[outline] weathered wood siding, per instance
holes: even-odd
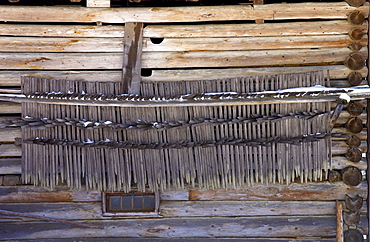
[[[281,4],[197,7],[157,8],[116,8],[42,7],[20,7],[0,6],[0,89],[20,90],[20,76],[34,76],[59,79],[116,82],[121,81],[122,71],[124,32],[126,22],[144,22],[142,65],[142,81],[149,82],[156,81],[193,80],[295,72],[318,70],[329,70],[332,86],[339,87],[350,86],[350,73],[357,72],[361,79],[357,84],[366,84],[367,66],[353,69],[346,60],[352,52],[357,52],[368,60],[368,22],[369,4],[356,8],[343,1],[327,3],[317,2]],[[260,185],[238,190],[222,190],[216,191],[188,190],[161,193],[160,218],[152,219],[148,218],[114,219],[102,215],[102,195],[95,191],[71,191],[61,188],[54,191],[20,184],[21,162],[21,147],[16,139],[20,137],[20,128],[0,129],[0,209],[33,215],[104,226],[104,229],[81,228],[70,225],[4,215],[0,215],[0,239],[41,239],[74,238],[105,239],[121,237],[160,238],[248,238],[252,241],[304,239],[308,241],[334,241],[336,234],[336,200],[342,202],[346,195],[367,197],[368,189],[366,180],[355,186],[348,186],[341,181],[265,186]],[[345,167],[354,166],[363,171],[367,169],[367,163],[364,157],[358,162],[351,162],[346,156],[350,147],[346,142],[346,138],[333,138],[332,156],[333,155],[332,169],[340,172]],[[21,105],[0,102],[0,119],[20,117]],[[341,113],[333,132],[349,133],[346,124],[354,115],[345,109]],[[361,221],[358,227],[365,235],[368,231],[366,216],[366,202],[361,211]],[[356,134],[362,140],[359,148],[362,153],[367,151],[367,128]],[[357,24],[349,21],[348,16],[355,11],[363,14],[365,22]],[[359,115],[365,128],[367,114],[363,112]],[[265,20],[265,24],[256,24],[255,20]],[[354,29],[362,34],[354,36]],[[365,111],[366,102],[361,102]]]

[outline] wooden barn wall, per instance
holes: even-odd
[[[364,59],[368,59],[368,22],[369,4],[359,7],[352,7],[343,2],[316,2],[255,5],[160,8],[109,8],[0,6],[0,92],[20,92],[20,76],[27,76],[75,80],[120,82],[122,73],[124,26],[126,22],[144,22],[142,64],[142,82],[210,79],[248,75],[258,75],[316,70],[330,70],[331,86],[339,87],[351,86],[355,81],[350,74],[355,72],[363,78],[355,84],[367,84],[368,70],[366,66],[359,68],[347,63],[353,52],[359,52]],[[190,189],[185,191],[164,192],[160,194],[160,218],[111,218],[102,216],[102,195],[96,191],[70,191],[62,187],[54,191],[20,184],[21,158],[20,128],[0,129],[0,211],[8,211],[95,226],[99,228],[86,228],[73,224],[0,214],[0,239],[30,239],[85,238],[89,241],[99,238],[136,237],[151,240],[155,238],[248,238],[252,241],[304,239],[308,241],[335,241],[337,230],[336,218],[338,203],[344,205],[345,195],[367,198],[368,188],[366,179],[356,186],[346,185],[341,179],[306,184],[274,185],[267,186],[259,185],[243,189],[208,191]],[[345,138],[333,138],[332,152],[333,156],[332,169],[340,173],[345,167],[354,166],[364,172],[368,168],[365,156],[358,162],[351,162],[348,155],[350,148]],[[19,104],[0,102],[0,120],[19,117],[21,109]],[[360,151],[367,153],[366,101],[361,101],[362,113],[358,116],[363,124],[363,130],[356,134],[361,140]],[[355,115],[344,108],[332,132],[349,133],[347,122]],[[364,234],[368,234],[367,207],[366,201],[360,211],[360,221],[356,228]],[[357,11],[365,17],[364,23],[352,23],[347,16]],[[345,223],[344,230],[350,228]]]

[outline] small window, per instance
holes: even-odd
[[[108,192],[104,193],[103,198],[103,215],[106,216],[158,216],[159,202],[159,197],[157,193],[144,193],[133,191],[129,193],[115,192]]]

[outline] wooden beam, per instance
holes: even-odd
[[[122,82],[122,88],[121,93],[130,94],[140,94],[141,70],[141,61],[143,45],[143,23],[137,23],[139,22],[131,23],[125,23],[124,49],[123,63]]]
[[[336,241],[339,242],[343,242],[343,207],[342,203],[341,203],[337,201],[336,208]]]
[[[189,68],[194,67],[198,68],[221,67],[263,67],[284,66],[295,65],[293,66],[318,65],[327,65],[342,64],[346,58],[352,51],[347,48],[326,48],[324,49],[314,49],[308,51],[304,49],[274,50],[234,51],[224,51],[220,52],[216,51],[166,52],[144,52],[142,56],[142,68]],[[87,53],[83,55],[79,53],[6,53],[0,53],[0,70],[20,70],[24,69],[43,70],[54,70],[56,65],[60,70],[117,70],[122,68],[122,55],[118,53]],[[367,48],[362,48],[359,53],[365,58],[367,58]],[[274,62],[270,61],[274,58]]]
[[[148,23],[163,22],[193,22],[216,21],[243,20],[254,20],[259,19],[272,20],[295,19],[346,19],[349,13],[356,9],[362,12],[367,18],[369,6],[368,3],[358,8],[349,7],[345,2],[309,2],[305,3],[281,4],[270,4],[250,6],[246,5],[214,6],[180,7],[162,8],[155,7],[151,8],[98,8],[53,7],[52,11],[47,7],[31,7],[17,6],[17,8],[10,6],[0,6],[0,21],[19,22],[71,22],[94,23],[98,22],[107,23],[144,22]]]

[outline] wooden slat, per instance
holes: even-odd
[[[264,238],[269,237],[277,238],[316,237],[335,238],[335,225],[336,221],[335,216],[328,216],[306,217],[298,216],[292,217],[287,216],[283,217],[257,217],[247,218],[243,217],[231,218],[189,218],[167,219],[155,219],[151,220],[147,219],[136,220],[132,219],[122,220],[78,220],[74,222],[85,223],[104,226],[104,230],[73,227],[70,225],[45,222],[21,223],[1,222],[1,233],[3,239],[43,239],[54,238],[62,234],[64,239],[73,238],[106,237],[135,237],[146,238],[150,237],[163,238],[200,238],[227,238],[231,237],[236,238]]]
[[[165,81],[188,80],[209,80],[221,78],[228,78],[244,76],[267,75],[271,75],[284,73],[308,71],[319,70],[329,70],[330,79],[344,79],[351,72],[348,68],[341,65],[333,65],[331,66],[315,66],[293,67],[277,67],[255,68],[239,68],[217,69],[187,69],[165,70],[153,70],[151,76],[143,76],[142,79],[147,82],[154,81]],[[121,77],[122,73],[119,71],[66,71],[35,71],[29,70],[27,71],[21,70],[14,72],[15,71],[0,71],[0,86],[20,86],[20,76],[34,76],[43,78],[54,79],[80,80],[83,81],[102,81],[117,82],[121,81]],[[367,69],[365,66],[360,72],[363,76],[367,75]],[[341,80],[342,83],[344,81],[348,87],[348,82]]]
[[[189,22],[212,21],[243,20],[254,20],[258,19],[271,20],[294,19],[346,19],[348,14],[355,9],[360,10],[366,16],[368,16],[368,3],[358,8],[350,7],[346,2],[332,2],[328,3],[318,2],[307,3],[285,4],[273,4],[253,6],[247,5],[242,5],[195,7],[182,7],[160,8],[156,7],[150,8],[105,8],[101,9],[89,8],[54,7],[51,12],[48,7],[29,7],[17,6],[17,8],[10,6],[0,6],[0,21],[19,22],[91,22],[114,23],[137,22],[146,22],[150,23],[157,22]]]
[[[144,37],[157,38],[175,38],[177,37],[192,38],[223,37],[247,37],[256,36],[254,37],[263,36],[296,36],[319,35],[334,35],[347,34],[354,27],[346,20],[329,20],[324,21],[313,21],[308,24],[305,22],[299,22],[277,23],[271,22],[263,24],[228,24],[186,25],[149,25],[144,28]],[[367,21],[363,25],[359,26],[367,34]]]
[[[344,62],[345,58],[352,52],[347,48],[328,48],[326,49],[316,49],[308,51],[304,51],[299,49],[291,50],[228,51],[219,52],[215,51],[183,52],[144,52],[142,56],[142,68],[179,68],[202,67],[243,67],[263,66],[296,65],[321,65],[324,63],[331,64]],[[52,70],[56,68],[61,69],[81,70],[94,69],[120,69],[122,65],[122,56],[117,53],[87,53],[83,55],[74,53],[0,53],[0,69],[39,69]],[[361,53],[367,58],[367,48],[362,48]],[[274,62],[270,61],[274,58]]]
[[[0,144],[0,157],[20,157],[21,155],[21,148],[20,146],[16,146],[12,144]]]
[[[4,159],[0,159],[0,175],[17,174],[21,174],[21,159],[17,158],[6,158]]]

